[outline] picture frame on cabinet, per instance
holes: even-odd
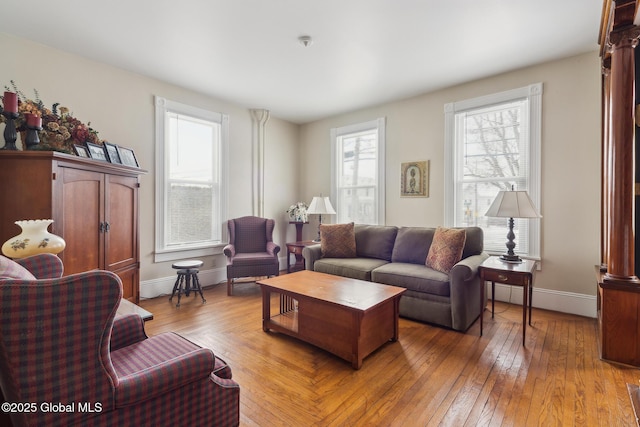
[[[107,161],[106,153],[104,148],[103,146],[88,142],[85,142],[86,145],[89,153],[89,157],[92,159],[96,160]]]
[[[120,146],[117,147],[122,164],[125,165],[135,167],[139,167],[139,165],[134,152],[132,149],[127,148]]]
[[[89,158],[89,153],[87,147],[81,145],[75,144],[74,145],[74,150],[76,155],[80,157],[87,158]]]
[[[107,158],[110,163],[121,164],[122,164],[117,145],[108,142],[104,142],[104,145],[107,156]]]

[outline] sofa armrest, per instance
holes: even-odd
[[[133,313],[122,315],[123,316],[116,315],[113,324],[111,336],[110,350],[114,351],[140,341],[148,338],[144,330],[144,322],[140,315]]]
[[[305,260],[305,264],[306,270],[314,271],[314,265],[315,261],[321,258],[321,247],[320,242],[316,245],[305,246],[303,249],[302,254]]]
[[[481,313],[480,302],[480,288],[481,284],[478,272],[478,266],[490,256],[484,252],[478,255],[473,255],[462,260],[453,267],[450,273],[450,294],[452,317],[452,327],[457,330],[464,331],[470,326]]]
[[[171,359],[157,365],[146,368],[131,375],[118,378],[118,384],[116,388],[116,406],[118,407],[136,404],[143,401],[152,399],[165,393],[201,379],[208,379],[214,369],[214,354],[210,349],[201,348]]]
[[[62,277],[63,273],[63,264],[61,259],[56,255],[49,253],[43,253],[20,259],[15,259],[14,261],[26,269],[38,279],[54,279]]]

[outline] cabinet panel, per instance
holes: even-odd
[[[60,256],[64,263],[65,274],[72,274],[102,268],[103,250],[103,235],[100,231],[100,224],[102,220],[101,212],[104,187],[104,174],[78,169],[63,167],[60,171],[61,176],[60,195],[56,201],[60,206],[61,218],[57,220],[61,225],[61,234],[66,242],[66,248]]]
[[[123,297],[131,302],[135,303],[139,303],[139,270],[136,264],[135,266],[122,270],[115,272],[120,278],[122,283],[123,289]]]
[[[107,225],[105,235],[105,269],[114,270],[137,262],[138,256],[138,184],[137,177],[107,176],[106,185],[106,196],[105,201],[106,205],[105,220]]]

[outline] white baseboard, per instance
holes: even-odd
[[[174,273],[173,275],[146,281],[141,281],[140,286],[140,298],[143,299],[153,298],[164,295],[171,295],[176,280],[176,276]],[[204,287],[222,282],[226,282],[226,269],[222,268],[223,269],[200,270],[198,275],[200,283]]]
[[[153,298],[164,295],[171,295],[176,278],[175,269],[172,275],[160,278],[140,282],[140,299],[146,299]],[[200,282],[203,287],[224,282],[226,282],[226,267],[207,270],[199,270],[199,278]],[[285,253],[285,257],[280,257],[279,259],[281,271],[286,270],[287,265],[286,260],[286,251]]]
[[[594,318],[597,318],[597,303],[596,296],[551,290],[533,287],[533,307]],[[140,298],[144,299],[171,294],[176,278],[175,274],[170,276],[140,282]],[[496,283],[496,300],[521,305],[523,288],[516,286],[510,286]],[[207,270],[200,270],[199,276],[202,286],[206,286],[226,282],[226,268],[221,268]],[[286,260],[281,257],[280,262],[281,271],[286,269]],[[487,283],[487,295],[490,296],[491,287]]]
[[[551,290],[534,287],[532,299],[533,301],[533,307],[594,318],[597,318],[597,301],[596,296]],[[511,286],[500,284],[496,284],[496,300],[521,305],[523,300],[523,287]],[[490,284],[487,284],[487,294],[490,298],[491,288]]]

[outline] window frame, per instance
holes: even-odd
[[[528,132],[526,136],[528,138],[529,176],[527,186],[527,190],[536,207],[540,210],[541,190],[541,144],[542,122],[542,105],[543,83],[536,83],[527,86],[475,98],[445,104],[444,108],[445,116],[445,226],[452,227],[456,226],[455,219],[457,193],[458,167],[462,153],[459,153],[456,141],[456,113],[485,108],[495,105],[521,100],[528,100]],[[539,219],[528,219],[528,239],[529,247],[527,253],[518,253],[523,258],[541,260],[541,235]],[[486,250],[493,255],[497,255],[506,251],[500,251]]]
[[[377,119],[350,125],[330,129],[331,147],[331,199],[335,202],[336,218],[340,217],[339,213],[342,208],[340,204],[338,184],[339,180],[338,174],[340,170],[338,163],[339,161],[338,138],[347,135],[373,130],[377,130],[377,182],[375,186],[376,210],[377,225],[385,225],[385,209],[386,179],[385,174],[386,152],[385,136],[386,132],[386,119],[383,117]]]
[[[228,115],[169,100],[159,96],[155,96],[156,154],[156,187],[155,194],[156,202],[155,247],[154,258],[155,262],[162,262],[194,257],[209,256],[221,253],[228,237],[224,224],[228,218],[227,212],[228,198],[228,155],[229,119]],[[220,241],[197,244],[189,244],[169,248],[166,243],[166,230],[165,225],[168,185],[167,169],[168,155],[166,133],[168,126],[168,113],[180,114],[198,119],[219,123],[221,127],[220,142],[220,164],[215,166],[220,170],[219,202],[220,232]]]

